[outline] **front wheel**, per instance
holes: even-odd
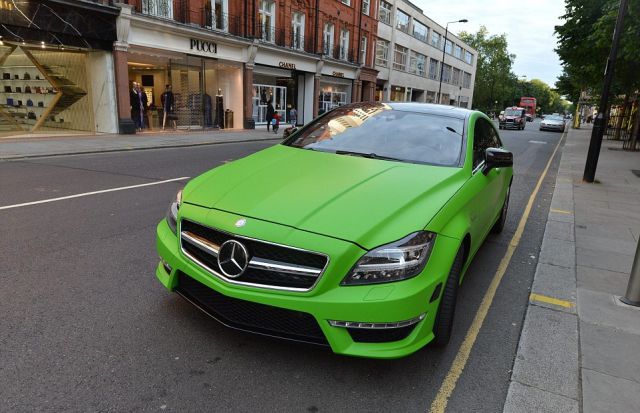
[[[510,194],[510,187],[508,187],[504,203],[503,204],[500,215],[498,219],[492,228],[492,233],[498,234],[502,232],[504,228],[508,211],[509,202]]]
[[[464,264],[464,247],[461,246],[455,258],[446,282],[434,324],[433,331],[435,337],[432,343],[433,346],[440,347],[446,346],[450,340],[453,326],[458,289],[461,272]]]

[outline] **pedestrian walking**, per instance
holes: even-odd
[[[273,132],[277,134],[279,128],[281,116],[280,114],[276,112],[273,116],[272,123],[273,128]]]
[[[147,96],[143,88],[137,82],[138,88],[138,92],[140,108],[140,124],[141,130],[147,128],[148,122],[144,122],[147,116],[148,103]]]
[[[272,122],[275,111],[274,106],[273,108],[272,100],[269,100],[267,104],[266,115],[267,127],[267,131],[271,130],[270,129],[270,126]]]
[[[174,123],[173,124],[173,129],[177,129],[176,118],[177,118],[174,112],[174,107],[175,99],[174,95],[172,91],[172,86],[168,83],[165,88],[165,92],[161,96],[161,102],[163,109],[163,117],[162,128],[164,131],[167,121]]]
[[[290,110],[289,111],[289,123],[293,126],[295,127],[297,123],[297,111],[294,106],[291,106]]]

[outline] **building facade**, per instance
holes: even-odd
[[[376,42],[375,68],[379,71],[376,90],[376,100],[397,101],[409,101],[435,103],[471,108],[475,78],[477,52],[449,31],[445,45],[445,28],[439,25],[425,15],[422,10],[407,0],[379,0],[378,25],[378,38]],[[442,85],[439,84],[442,72]],[[443,47],[445,59],[443,63]],[[438,94],[441,86],[442,92]]]
[[[252,128],[267,122],[267,109],[270,103],[284,122],[291,122],[291,109],[296,108],[295,124],[304,124],[320,113],[349,102],[374,99],[377,72],[374,68],[374,50],[377,31],[377,5],[367,0],[127,0],[118,19],[118,39],[114,45],[119,117],[122,132],[130,132],[132,128],[129,95],[133,81],[141,85],[150,108],[147,112],[146,124],[153,129],[164,127],[162,96],[167,85],[171,85],[177,126],[184,129],[223,128]]]

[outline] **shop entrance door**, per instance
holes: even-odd
[[[275,110],[281,117],[281,123],[286,121],[287,95],[287,88],[283,86],[264,85],[254,84],[253,103],[253,117],[256,124],[266,124],[266,115],[268,102],[271,101]]]
[[[203,69],[203,63],[201,58],[190,56],[186,56],[186,58],[178,61],[170,61],[169,74],[173,88],[175,103],[175,112],[177,116],[177,124],[179,129],[202,129],[205,124],[204,119],[204,111],[203,92],[204,88]]]

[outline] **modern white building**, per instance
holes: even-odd
[[[449,31],[445,47],[445,28],[441,26],[426,16],[422,10],[407,0],[380,0],[379,11],[378,36],[376,48],[375,68],[379,71],[376,90],[376,99],[383,101],[409,101],[435,103],[471,108],[476,69],[477,51],[463,42]],[[442,96],[438,96],[441,69],[442,73]],[[443,53],[443,46],[445,50],[444,68],[442,67]],[[460,30],[459,26],[449,25],[451,29]]]

